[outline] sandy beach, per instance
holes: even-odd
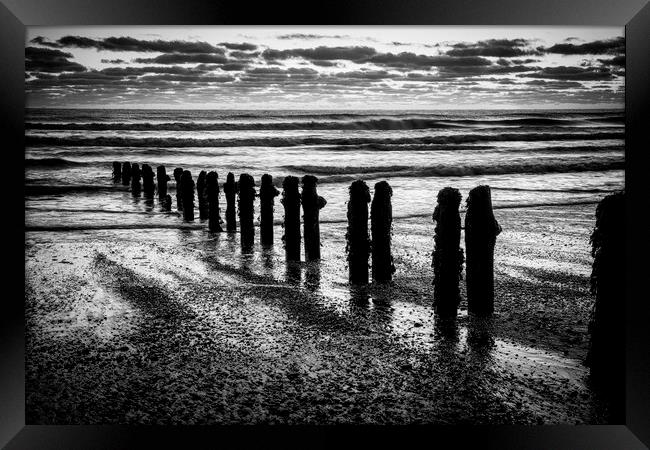
[[[431,424],[605,424],[603,407],[588,386],[588,370],[584,364],[589,339],[587,327],[593,299],[588,289],[591,264],[589,237],[595,222],[595,204],[494,209],[503,231],[497,239],[495,255],[495,317],[481,320],[467,315],[464,279],[459,315],[455,324],[442,324],[434,318],[431,258],[434,225],[430,217],[398,218],[393,227],[393,253],[397,270],[392,284],[353,288],[347,282],[344,222],[321,223],[322,261],[288,265],[284,260],[280,226],[275,227],[275,247],[262,250],[256,227],[256,245],[252,254],[241,254],[238,233],[209,234],[206,223],[184,224],[178,217],[178,227],[128,230],[102,228],[79,231],[27,231],[25,244],[26,272],[26,422],[45,424]],[[276,218],[283,213],[276,204]]]

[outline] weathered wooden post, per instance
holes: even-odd
[[[164,199],[167,195],[167,184],[170,179],[169,175],[166,174],[165,166],[161,165],[157,167],[158,192],[159,199]]]
[[[248,174],[241,174],[239,178],[238,207],[239,211],[240,231],[241,246],[243,250],[248,250],[252,248],[254,244],[254,200],[256,194],[254,180],[252,176]]]
[[[273,227],[274,201],[275,197],[279,195],[279,191],[273,184],[272,176],[268,174],[264,174],[261,178],[261,183],[259,195],[260,197],[260,241],[263,246],[269,246],[273,244]]]
[[[283,192],[281,202],[284,208],[284,234],[283,238],[286,257],[287,261],[300,261],[300,248],[301,244],[300,223],[300,195],[298,189],[298,178],[294,176],[288,176],[283,179]]]
[[[626,292],[626,200],[624,191],[606,196],[596,207],[596,224],[591,236],[593,262],[591,278],[591,291],[596,297],[589,324],[590,342],[586,363],[590,367],[591,379],[596,389],[602,393],[609,403],[611,422],[623,423],[625,418],[625,365],[626,344],[625,340],[626,318],[625,304]]]
[[[195,184],[192,178],[190,171],[186,170],[182,172],[181,181],[182,200],[183,210],[183,216],[186,221],[190,221],[194,220],[194,192]]]
[[[161,205],[163,210],[166,211],[171,211],[172,201],[171,195],[167,194],[166,194],[164,198],[161,201]]]
[[[235,181],[234,175],[231,171],[227,175],[226,184],[225,182],[223,188],[226,198],[227,205],[226,210],[226,223],[227,231],[237,231],[236,218],[236,209],[235,202],[236,196],[238,189],[237,183]]]
[[[122,165],[122,185],[127,186],[130,184],[131,180],[131,164],[128,162],[124,162]]]
[[[372,277],[374,281],[379,282],[392,281],[392,275],[395,271],[391,249],[392,206],[391,200],[392,194],[392,188],[386,181],[382,181],[375,184],[374,190],[374,194],[371,205],[372,261]]]
[[[446,187],[439,191],[437,198],[438,203],[432,217],[436,223],[434,240],[435,246],[433,253],[432,264],[434,271],[434,303],[435,311],[441,318],[455,318],[460,300],[459,281],[461,276],[463,261],[463,253],[460,247],[460,221],[459,206],[461,199],[461,194],[457,189]]]
[[[490,187],[486,185],[481,185],[470,190],[467,202],[467,210],[465,220],[466,275],[466,280],[468,311],[476,315],[485,316],[492,314],[494,310],[494,251],[497,235],[501,232],[501,228],[494,216],[492,207]]]
[[[348,254],[347,259],[349,263],[349,278],[350,282],[364,284],[368,282],[368,262],[370,246],[370,241],[368,233],[368,204],[370,201],[370,194],[369,189],[365,182],[361,180],[356,180],[351,185],[349,189],[350,195],[347,212],[348,225],[346,237],[347,243],[346,250]]]
[[[310,261],[320,259],[320,241],[319,218],[319,211],[327,204],[326,200],[318,195],[317,190],[317,177],[310,175],[305,175],[302,179],[303,185],[301,199],[303,210],[304,243],[305,247],[305,260]]]
[[[216,171],[211,171],[207,174],[206,181],[206,187],[208,202],[208,207],[209,231],[214,232],[222,232],[221,221],[219,210],[219,192],[218,175]]]
[[[207,172],[203,169],[199,174],[196,185],[197,189],[197,196],[199,208],[199,215],[201,220],[204,220],[208,218],[208,204],[206,184],[206,180]]]
[[[134,162],[131,166],[131,190],[134,195],[139,195],[141,188],[141,172],[138,164]]]
[[[154,174],[151,167],[147,164],[143,164],[142,168],[143,190],[146,197],[153,197],[155,189],[155,185],[153,180]]]
[[[113,178],[113,183],[117,183],[121,182],[122,176],[122,169],[121,171],[122,165],[118,162],[112,162],[113,170],[112,174]]]
[[[183,169],[179,167],[174,169],[173,174],[176,184],[176,190],[177,210],[182,212],[183,208],[183,204],[182,185],[181,180],[183,172]]]

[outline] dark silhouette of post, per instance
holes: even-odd
[[[301,244],[300,223],[300,195],[298,189],[298,185],[299,181],[297,177],[293,176],[288,176],[283,179],[283,192],[281,202],[284,208],[284,234],[283,238],[285,249],[286,261],[300,261],[300,248]]]
[[[625,340],[626,320],[625,304],[626,292],[626,201],[624,191],[606,196],[596,207],[596,224],[591,236],[593,262],[591,278],[591,291],[596,297],[589,324],[590,342],[586,363],[590,368],[591,380],[594,386],[609,403],[610,421],[617,423],[625,423],[625,364],[626,344]]]
[[[131,178],[131,171],[132,173],[131,164],[128,162],[124,162],[122,165],[122,185],[127,186],[130,184]]]
[[[241,174],[239,178],[238,207],[239,211],[240,233],[241,245],[242,249],[248,250],[252,248],[254,243],[254,200],[256,194],[254,180],[252,176],[248,174]]]
[[[157,167],[158,192],[159,199],[164,199],[167,195],[167,184],[170,179],[169,175],[166,174],[165,166],[161,165]]]
[[[138,164],[134,162],[131,166],[131,190],[134,195],[139,195],[141,190],[141,172]]]
[[[208,207],[209,231],[214,232],[222,232],[221,221],[219,210],[219,192],[218,175],[216,171],[211,171],[207,174],[206,181],[206,189],[208,201]]]
[[[164,198],[161,199],[161,205],[163,210],[166,211],[171,211],[172,201],[171,195],[167,194],[166,194]]]
[[[153,197],[155,189],[155,185],[153,180],[154,174],[151,167],[147,164],[142,164],[142,168],[143,190],[146,197]]]
[[[226,223],[227,231],[237,231],[236,218],[236,209],[235,202],[236,196],[238,189],[237,183],[235,181],[234,175],[231,171],[227,175],[226,183],[225,181],[223,188],[226,198]]]
[[[263,246],[269,246],[273,244],[273,227],[274,201],[275,197],[279,195],[279,191],[273,184],[272,176],[268,174],[264,174],[261,178],[261,183],[259,195],[260,197],[260,241]]]
[[[470,190],[467,201],[467,210],[465,218],[466,277],[468,312],[486,317],[494,312],[494,251],[497,235],[501,232],[501,228],[494,216],[492,207],[490,187],[486,185],[481,185]]]
[[[446,187],[438,192],[437,203],[432,218],[436,223],[434,240],[435,246],[432,264],[434,271],[434,303],[435,311],[441,318],[455,318],[460,300],[459,282],[464,258],[460,243],[460,222],[459,205],[462,197],[458,190],[450,187]]]
[[[301,199],[303,210],[304,243],[305,247],[305,260],[310,261],[320,259],[320,241],[319,218],[319,212],[327,203],[323,197],[318,196],[317,189],[317,184],[318,180],[315,176],[309,175],[305,175],[302,179],[303,185]]]
[[[374,190],[374,194],[371,205],[372,263],[372,279],[377,282],[384,282],[392,280],[392,275],[395,271],[391,249],[392,209],[392,188],[386,181],[382,181],[375,184]]]
[[[118,183],[121,182],[122,176],[122,165],[118,162],[114,162],[112,163],[113,169],[112,173],[113,181],[114,183]]]
[[[182,185],[181,180],[183,172],[183,169],[179,167],[174,169],[173,174],[176,184],[176,190],[177,210],[182,212],[183,208],[183,204]]]
[[[197,196],[199,208],[199,215],[201,220],[204,220],[208,218],[208,204],[206,184],[206,180],[207,172],[203,169],[199,174],[196,185],[197,189]]]
[[[186,221],[190,221],[194,220],[194,192],[195,184],[192,178],[190,171],[186,170],[182,173],[180,182],[182,195],[183,216]]]
[[[368,282],[368,262],[370,246],[370,241],[368,233],[368,204],[370,201],[370,194],[369,189],[365,182],[361,180],[356,180],[351,185],[349,189],[350,196],[347,212],[348,225],[346,237],[347,243],[346,250],[348,254],[347,258],[349,265],[349,282],[363,284]]]

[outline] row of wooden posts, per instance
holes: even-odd
[[[357,284],[367,284],[369,276],[369,256],[371,260],[372,278],[375,282],[390,282],[395,271],[391,249],[392,211],[392,189],[386,181],[376,182],[372,199],[367,184],[360,179],[350,185],[347,218],[346,246],[350,282]],[[469,192],[465,224],[465,241],[467,253],[466,275],[468,310],[476,315],[490,315],[494,308],[494,288],[493,261],[496,236],[502,231],[493,214],[489,186],[477,186]],[[460,246],[461,223],[459,209],[461,195],[457,189],[446,187],[439,192],[433,218],[436,223],[432,266],[434,270],[434,303],[437,314],[444,317],[455,317],[460,301],[460,278],[465,257]],[[300,194],[298,177],[288,176],[283,179],[282,203],[284,207],[284,246],[287,261],[300,261],[301,234],[300,229],[300,207],[302,203],[305,257],[308,262],[320,259],[319,210],[326,206],[326,200],[317,194],[317,178],[306,174],[302,179],[302,190]],[[254,243],[254,202],[256,194],[253,176],[241,173],[237,184],[233,173],[228,173],[223,189],[226,199],[226,231],[237,231],[235,200],[238,196],[241,245],[244,251],[250,250]],[[209,231],[222,232],[219,204],[219,186],[217,172],[200,171],[196,185],[200,218],[208,220]],[[113,162],[113,180],[131,186],[133,193],[143,190],[146,196],[153,197],[155,188],[153,170],[147,165]],[[273,184],[272,175],[264,174],[261,179],[260,192],[260,235],[262,246],[273,245],[273,220],[274,198],[280,194]],[[195,185],[190,171],[176,168],[173,173],[176,184],[176,205],[186,221],[194,220],[194,201]],[[164,166],[157,166],[158,194],[164,209],[171,210],[171,197],[167,192],[167,182],[171,180]],[[368,228],[368,202],[370,206],[370,234]]]

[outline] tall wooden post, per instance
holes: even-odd
[[[184,172],[182,168],[179,167],[174,169],[173,174],[176,184],[176,190],[177,210],[182,212],[183,208],[183,203],[182,184],[181,180],[183,172]]]
[[[238,205],[239,211],[241,245],[242,249],[249,250],[254,246],[254,200],[256,194],[254,180],[252,176],[248,174],[241,174],[239,178],[239,191],[238,195],[239,201]]]
[[[470,190],[467,202],[467,210],[465,220],[466,275],[468,312],[481,316],[487,316],[493,313],[494,309],[494,251],[497,235],[501,232],[501,228],[494,216],[492,205],[490,188],[486,185],[481,185]]]
[[[169,175],[166,174],[165,166],[161,165],[157,167],[158,192],[159,199],[164,199],[167,194],[167,184],[170,179]]]
[[[370,246],[370,240],[368,234],[368,204],[370,200],[369,188],[363,180],[356,180],[351,185],[349,189],[350,195],[347,212],[348,226],[346,237],[349,268],[349,282],[363,284],[368,283],[368,262]]]
[[[153,197],[155,189],[155,185],[153,180],[154,174],[151,167],[147,164],[143,164],[142,168],[143,188],[146,197]]]
[[[130,184],[131,180],[131,164],[128,162],[124,162],[122,165],[122,185],[127,186]]]
[[[237,231],[236,218],[236,209],[235,202],[236,196],[238,189],[237,183],[235,181],[234,175],[231,171],[227,175],[226,184],[225,182],[223,188],[226,198],[227,205],[226,210],[226,217],[227,231]]]
[[[185,221],[190,221],[194,220],[194,193],[195,185],[191,175],[191,171],[186,170],[182,172],[181,181],[181,188],[182,196],[183,214]]]
[[[138,164],[134,162],[131,166],[131,190],[134,195],[139,195],[141,190],[141,172]]]
[[[626,310],[625,306],[626,290],[626,199],[624,191],[605,197],[596,207],[596,224],[591,236],[593,262],[591,278],[591,290],[596,297],[589,325],[590,343],[586,362],[590,369],[591,378],[595,387],[607,401],[609,408],[609,421],[616,423],[625,423],[625,398]]]
[[[434,305],[436,313],[443,318],[455,318],[460,300],[459,281],[461,275],[463,262],[463,253],[460,247],[460,221],[459,206],[461,199],[461,194],[457,189],[446,187],[439,191],[437,198],[438,203],[433,214],[433,219],[436,223],[434,240],[435,246],[432,263],[434,271]]]
[[[283,179],[283,193],[281,201],[284,208],[284,235],[283,237],[285,249],[285,253],[287,261],[300,261],[300,247],[301,243],[300,224],[300,195],[298,189],[298,178],[294,176],[288,176]]]
[[[222,232],[221,221],[219,210],[219,192],[218,175],[216,171],[211,171],[207,174],[206,181],[206,188],[208,201],[209,231],[214,232]]]
[[[379,282],[391,281],[395,268],[391,251],[392,206],[391,198],[392,196],[392,189],[387,181],[382,181],[375,184],[374,190],[374,194],[371,205],[372,259],[372,277],[374,281]]]
[[[206,180],[207,172],[203,169],[199,174],[196,185],[197,189],[197,196],[199,208],[199,215],[201,220],[204,220],[208,218],[208,203],[206,185]]]
[[[115,183],[117,183],[121,182],[122,178],[122,165],[118,162],[113,162],[112,164],[113,170],[112,175],[114,184]]]
[[[264,174],[261,178],[261,183],[259,197],[260,195],[260,241],[263,246],[269,246],[273,244],[273,226],[274,204],[275,197],[279,195],[279,191],[274,187],[272,176],[268,174]]]
[[[303,209],[304,244],[305,246],[305,260],[310,261],[320,259],[320,241],[319,218],[319,211],[327,204],[326,200],[318,195],[317,190],[317,177],[310,175],[305,175],[302,179],[303,188],[301,198]]]

